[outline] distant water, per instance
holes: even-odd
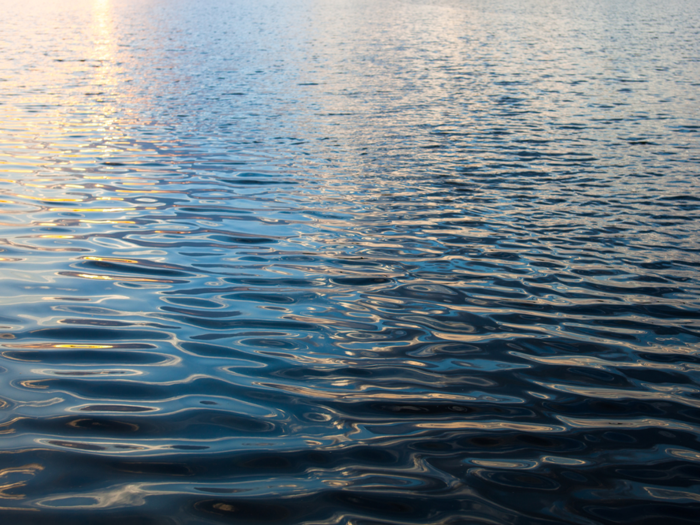
[[[0,519],[7,524],[551,525],[697,525],[700,506],[700,3],[695,0],[404,0],[0,0]]]

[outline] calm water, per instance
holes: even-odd
[[[532,0],[492,2],[472,0],[140,0],[0,0],[0,517],[4,523],[41,524],[468,524],[491,525],[696,524],[700,515],[700,5],[696,0]]]

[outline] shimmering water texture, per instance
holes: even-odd
[[[0,0],[0,517],[3,523],[31,524],[528,525],[571,524],[686,525],[700,521],[700,119],[700,2],[693,0],[579,1],[153,0]]]

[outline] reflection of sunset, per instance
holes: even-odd
[[[8,523],[140,522],[326,524],[584,523],[631,525],[697,516],[692,466],[697,463],[700,323],[700,218],[696,106],[698,2],[504,0],[0,0],[0,409],[0,515]]]
[[[107,93],[100,92],[94,93],[90,96],[98,97],[107,96],[112,100],[116,97],[116,92],[119,82],[117,75],[120,68],[116,64],[117,43],[115,41],[111,8],[111,0],[94,0],[93,22],[92,26],[94,37],[94,44],[91,50],[95,77],[94,85],[106,90]],[[96,98],[97,102],[102,104],[102,114],[108,119],[117,109],[112,105],[107,105],[106,101]],[[114,131],[108,127],[112,122],[104,122],[106,134],[104,138],[108,140]]]
[[[94,0],[93,24],[95,39],[94,56],[97,60],[108,61],[112,59],[114,55],[113,51],[115,43],[112,41],[113,35],[111,13],[111,0]]]

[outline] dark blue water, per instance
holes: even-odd
[[[472,0],[261,0],[0,0],[0,517],[5,524],[220,524],[394,525],[697,524],[700,511],[700,3],[693,0],[532,0],[492,2]]]

